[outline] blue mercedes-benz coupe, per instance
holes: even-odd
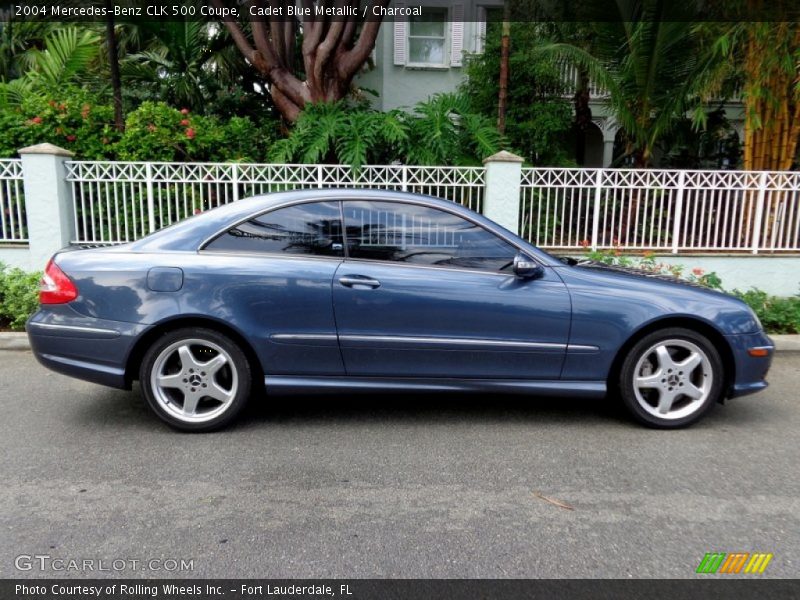
[[[739,299],[673,279],[594,263],[556,259],[489,220],[453,202],[411,194],[373,190],[302,190],[255,197],[211,210],[127,245],[59,252],[47,265],[40,292],[41,308],[26,325],[37,360],[57,372],[126,390],[138,379],[148,404],[159,417],[177,429],[208,432],[232,422],[254,391],[294,392],[378,390],[514,392],[533,395],[601,397],[616,394],[638,421],[650,426],[674,429],[697,421],[717,402],[763,389],[774,349],[753,312]]]

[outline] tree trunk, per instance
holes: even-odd
[[[590,106],[590,87],[589,75],[585,68],[578,68],[577,73],[576,89],[574,99],[576,138],[576,161],[578,165],[584,166],[586,161],[586,134],[592,122],[592,114]]]
[[[112,88],[114,112],[115,118],[115,125],[118,131],[123,132],[125,128],[122,99],[122,92],[119,59],[119,54],[113,12],[113,2],[110,0],[106,0],[107,15],[106,24],[106,36],[108,56]]]
[[[311,10],[312,15],[300,22],[303,38],[301,56],[295,56],[295,39],[298,32],[298,21],[286,21],[279,17],[274,19],[249,17],[251,36],[247,36],[244,29],[234,20],[223,21],[237,46],[247,60],[266,80],[275,105],[287,121],[294,122],[306,103],[331,102],[344,98],[349,91],[353,78],[366,62],[374,46],[382,20],[372,15],[366,22],[358,16],[327,18],[313,16],[314,6],[312,0],[302,0],[302,6]],[[391,0],[370,0],[366,14],[373,15],[373,7],[387,7]],[[265,0],[254,0],[246,5],[266,8],[280,3]],[[327,7],[342,8],[348,6],[344,0],[334,0],[322,3]],[[297,59],[302,59],[305,80],[298,77],[296,70]],[[225,6],[223,0],[209,0],[217,9]]]
[[[499,80],[498,109],[498,117],[497,126],[498,130],[501,134],[505,134],[506,126],[506,122],[509,70],[510,44],[510,1],[506,0],[504,3],[502,29]]]

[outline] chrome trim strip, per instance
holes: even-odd
[[[525,342],[515,341],[461,338],[414,337],[398,336],[345,335],[340,335],[339,340],[344,341],[377,342],[414,343],[419,344],[444,345],[487,346],[529,348],[554,349],[567,349],[567,344],[535,342]]]
[[[339,337],[335,334],[272,334],[269,339],[276,340],[314,340],[337,341]]]
[[[575,396],[593,398],[602,398],[606,393],[606,383],[601,381],[491,379],[376,377],[363,377],[334,375],[318,376],[306,376],[266,375],[265,384],[270,391],[292,394],[297,393],[325,392],[346,390],[350,392],[399,391],[455,392],[460,391],[525,393],[537,393],[552,397]]]
[[[58,325],[46,323],[32,322],[29,325],[33,327],[52,330],[75,331],[85,333],[94,333],[98,334],[119,336],[120,332],[115,330],[89,327],[64,325]]]
[[[504,273],[497,271],[486,271],[478,269],[471,269],[455,267],[416,264],[401,262],[399,261],[395,262],[356,258],[345,258],[342,264],[349,265],[356,265],[360,264],[372,266],[389,267],[401,267],[417,269],[427,269],[429,270],[468,273],[474,275],[485,275],[499,277],[506,279],[515,278],[513,272]],[[548,265],[542,265],[544,268]]]
[[[569,344],[567,347],[567,351],[579,351],[596,352],[600,350],[599,346],[587,345]]]

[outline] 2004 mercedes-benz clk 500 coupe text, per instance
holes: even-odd
[[[738,299],[672,279],[596,264],[556,259],[484,217],[449,201],[403,193],[368,190],[304,190],[257,197],[213,209],[127,245],[60,252],[48,263],[40,292],[41,308],[26,325],[38,361],[57,372],[126,390],[138,379],[148,404],[159,417],[178,429],[200,431],[216,429],[232,421],[253,391],[290,392],[377,390],[512,392],[550,396],[620,397],[633,416],[646,425],[668,428],[693,424],[717,402],[763,389],[774,348],[753,312]]]

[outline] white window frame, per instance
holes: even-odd
[[[438,40],[443,38],[430,36],[415,36],[411,34],[412,24],[409,20],[406,23],[405,42],[406,46],[406,67],[412,69],[447,69],[451,68],[450,59],[451,32],[452,26],[450,22],[451,12],[451,7],[446,5],[427,5],[422,7],[423,13],[427,10],[431,10],[444,11],[444,18],[443,25],[444,33],[443,62],[439,63],[419,63],[411,62],[410,58],[411,54],[411,39],[434,39]]]

